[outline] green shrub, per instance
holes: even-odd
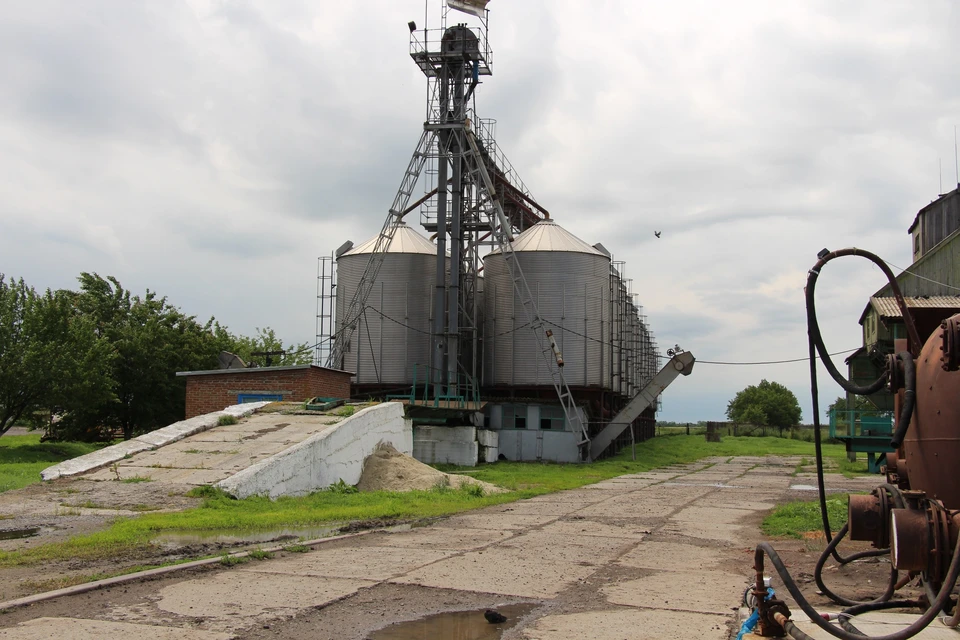
[[[225,426],[237,424],[240,421],[235,416],[231,415],[221,415],[218,419],[217,426]]]

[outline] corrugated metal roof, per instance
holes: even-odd
[[[904,297],[908,308],[922,308],[947,309],[960,308],[960,296],[930,296],[926,297]],[[894,297],[871,297],[870,304],[877,312],[879,316],[886,318],[902,317],[901,311]]]
[[[512,245],[515,252],[530,251],[559,252],[568,252],[583,253],[608,257],[599,251],[560,226],[550,218],[539,222],[516,237]],[[500,253],[498,249],[491,253]]]
[[[392,241],[385,253],[418,254],[437,255],[437,247],[427,238],[409,227],[401,221],[398,225]],[[374,236],[365,242],[353,248],[342,256],[365,254],[372,253],[378,236]]]

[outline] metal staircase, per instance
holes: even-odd
[[[427,158],[427,150],[431,146],[435,133],[425,129],[422,134],[405,172],[399,189],[378,236],[361,279],[340,323],[341,329],[335,333],[327,360],[326,366],[332,368],[342,368],[343,354],[353,335],[383,263],[386,253],[395,235],[398,223],[404,214]]]

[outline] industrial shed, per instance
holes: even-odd
[[[349,398],[352,373],[313,365],[293,365],[291,366],[261,367],[180,372],[175,375],[186,377],[186,418],[221,410],[228,406],[247,402],[270,401],[304,401],[313,397]]]

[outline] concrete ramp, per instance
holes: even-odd
[[[333,413],[310,415],[253,412],[267,403],[248,405],[239,405],[174,424],[136,439],[58,464],[41,472],[45,480],[82,475],[84,479],[105,481],[138,478],[181,485],[215,485],[238,497],[254,495],[303,495],[341,480],[354,485],[360,478],[363,461],[381,441],[391,443],[398,451],[412,453],[412,427],[399,403],[384,403],[365,408],[346,418]],[[221,415],[246,416],[235,425],[217,425]]]

